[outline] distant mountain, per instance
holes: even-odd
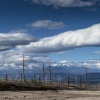
[[[58,80],[62,80],[62,82],[67,82],[68,74],[69,72],[70,80],[70,81],[76,83],[74,82],[79,82],[80,80],[80,74],[81,76],[81,81],[84,82],[85,82],[85,66],[87,70],[87,74],[88,72],[87,76],[88,82],[91,82],[89,83],[94,82],[99,83],[100,81],[100,69],[96,67],[92,67],[88,66],[90,67],[87,66],[90,65],[90,64],[94,66],[94,63],[96,62],[92,62],[92,64],[91,62],[87,63],[87,65],[83,64],[85,63],[83,62],[78,63],[76,62],[61,61],[57,63],[51,63],[50,66],[51,71],[52,75],[52,79],[56,81]],[[37,67],[33,66],[32,68],[25,67],[25,73],[26,79],[34,79],[34,74],[35,76],[35,78],[38,79],[39,75],[40,75],[42,79],[42,67]],[[20,69],[9,67],[10,68],[5,68],[1,70],[0,71],[0,76],[1,78],[5,78],[5,76],[7,73],[10,78],[13,76],[15,79],[15,77],[19,77],[20,78],[22,71],[22,69]],[[45,74],[47,79],[49,79],[49,66],[45,64],[44,68]]]
[[[66,71],[62,71],[63,69],[64,68],[61,69],[60,67],[56,69],[60,69],[60,70],[58,73],[57,71],[53,66],[52,68],[52,80],[58,82],[56,81],[60,81],[66,83],[67,83],[68,77],[68,73]],[[20,80],[21,76],[21,70],[9,70],[11,71],[5,70],[1,70],[0,73],[0,78],[5,78],[7,73],[9,79],[13,78],[18,79],[19,78]],[[75,73],[69,72],[70,82],[73,83],[79,83],[80,81],[80,75],[81,77],[81,82],[84,83],[85,83],[85,73],[83,73],[79,74],[81,73]],[[100,73],[98,72],[90,72],[92,73],[87,73],[87,82],[90,83],[100,83]],[[25,75],[26,79],[34,79],[34,70],[32,73],[32,70],[28,69],[29,70],[25,70]],[[39,69],[39,73],[38,71],[36,72],[35,73],[35,79],[38,79],[39,75],[41,75],[41,80],[43,77],[42,73]],[[46,76],[46,80],[49,80],[49,73],[46,73],[45,76]]]

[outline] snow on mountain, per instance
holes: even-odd
[[[67,73],[68,71],[68,70],[72,73],[84,73],[85,69],[85,66],[88,70],[88,72],[99,72],[100,70],[100,60],[91,60],[87,62],[76,62],[78,61],[74,62],[69,61],[63,60],[65,61],[53,62],[53,60],[50,64],[51,68],[54,73],[56,72]],[[33,70],[37,72],[40,71],[42,71],[43,63],[33,63],[28,65],[25,61],[25,70],[30,71],[28,70]],[[13,67],[13,65],[8,66],[10,67],[1,67],[0,70],[19,70],[17,69],[22,70],[22,65],[18,65]],[[44,66],[47,71],[48,69],[49,63],[46,63],[45,61]]]
[[[90,72],[99,72],[100,70],[100,62],[96,60],[90,60],[92,61],[84,62],[75,62],[65,61],[61,61],[57,63],[51,64],[53,70],[57,72],[57,71],[60,72],[68,72],[68,70],[73,73],[82,73],[80,72],[84,73],[86,67],[89,73]]]

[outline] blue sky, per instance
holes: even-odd
[[[11,0],[0,0],[0,33],[4,34],[4,37],[8,35],[6,34],[10,34],[18,32],[27,34],[26,37],[29,37],[29,39],[34,36],[35,37],[38,39],[44,39],[44,38],[56,36],[60,34],[65,32],[74,31],[87,28],[100,23],[100,1],[98,0],[59,0],[59,2],[56,0]],[[47,52],[48,58],[55,61],[67,60],[70,61],[87,61],[93,59],[100,59],[100,55],[98,54],[96,54],[92,53],[100,50],[100,47],[95,44],[93,46],[89,46],[90,44],[87,47],[87,45],[82,47],[82,46],[77,47],[72,49],[73,50],[67,49],[62,49],[57,51],[57,49],[55,46],[56,50],[55,52],[51,51]],[[16,45],[15,44],[13,49],[11,47],[10,50],[12,50],[16,50],[17,45],[23,45],[20,43]],[[32,53],[37,53],[32,49],[31,52]],[[11,44],[7,45],[6,46],[12,46],[12,42]],[[0,43],[1,47],[3,45],[5,46],[4,44]],[[2,52],[6,51],[4,50],[6,49],[2,50],[0,51]],[[27,42],[34,42],[31,40]],[[73,39],[73,36],[72,38],[70,41],[74,40]],[[18,47],[18,49],[20,48],[24,48],[22,47]],[[27,39],[23,36],[23,38]],[[39,45],[37,42],[37,46]],[[24,45],[24,46],[25,47],[27,44]],[[41,52],[38,52],[38,53],[42,53]],[[42,52],[43,53],[45,53],[46,52]],[[6,43],[6,38],[5,41]],[[48,38],[47,41],[48,43]],[[24,40],[23,41],[26,43]]]

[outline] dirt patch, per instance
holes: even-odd
[[[58,90],[54,91],[22,91],[16,92],[4,91],[0,92],[0,100],[100,100],[100,91],[81,91],[73,90],[75,91],[69,90]]]

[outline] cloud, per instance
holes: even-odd
[[[96,46],[100,46],[100,24],[96,24],[92,26],[84,29],[81,29],[73,31],[69,31],[53,36],[44,38],[34,43],[32,41],[29,45],[21,46],[17,46],[17,48],[22,50],[23,51],[29,52],[40,53],[44,53],[57,52],[61,51],[68,50],[81,47]]]
[[[82,68],[82,71],[84,66],[84,65],[91,69],[92,68],[97,69],[99,68],[100,70],[100,62],[99,58],[98,60],[92,60],[85,62],[80,62],[76,61],[78,62],[73,61],[75,62],[69,61],[58,61],[60,62],[53,61],[48,58],[48,55],[46,56],[42,54],[42,55],[40,54],[30,53],[30,55],[26,53],[25,53],[24,57],[25,61],[25,69],[32,69],[37,68],[37,67],[41,69],[43,65],[44,62],[46,68],[47,66],[48,68],[49,62],[50,60],[50,65],[53,67],[69,67],[67,66],[72,67],[74,66],[76,68],[80,68],[78,67]],[[4,51],[0,52],[0,70],[9,69],[20,69],[20,70],[22,69],[23,59],[23,53],[19,50],[6,50],[8,51]]]
[[[12,46],[2,46],[1,44],[0,49],[0,51],[3,51],[8,50],[12,48]]]
[[[84,10],[89,11],[97,11],[97,9],[95,8],[87,8]]]
[[[10,33],[27,33],[29,31],[26,29],[13,29],[13,31],[12,29]]]
[[[74,68],[72,67],[77,68],[81,68],[83,71],[86,66],[89,70],[92,69],[100,69],[100,59],[97,60],[90,60],[86,62],[84,62],[76,61],[78,62],[74,61],[75,62],[69,61],[65,61],[67,60],[63,61],[55,62],[51,64],[51,66],[56,67],[68,67],[72,68],[70,67]]]
[[[95,4],[95,3],[90,1],[89,3],[89,1],[75,0],[29,0],[36,4],[45,5],[50,6],[51,5],[55,7],[55,8],[64,7],[80,7],[91,6]],[[27,1],[28,0],[26,0],[26,1]]]
[[[0,51],[5,50],[7,50],[18,45],[25,45],[30,43],[31,42],[37,41],[37,39],[36,38],[25,33],[22,33],[13,32],[9,33],[5,34],[7,33],[0,33]]]
[[[0,70],[3,69],[22,69],[23,57],[23,53],[19,50],[6,50],[8,51],[4,51],[0,52]],[[28,55],[26,52],[24,55],[25,62],[25,66],[26,70],[28,67],[30,69],[31,67],[31,69],[35,67],[42,67],[40,66],[44,63],[43,62],[45,63],[49,61],[48,55],[44,54],[45,55],[41,54],[43,55],[39,54],[30,53],[30,56],[28,52]]]
[[[99,68],[100,70],[100,59],[93,59],[87,62],[87,66],[91,68]]]
[[[100,54],[100,51],[95,51],[93,52],[91,53],[93,54]]]
[[[43,28],[52,29],[56,29],[60,28],[65,27],[65,24],[63,22],[59,22],[50,20],[40,20],[38,21],[37,21],[28,25],[29,26],[33,27],[34,28]]]

